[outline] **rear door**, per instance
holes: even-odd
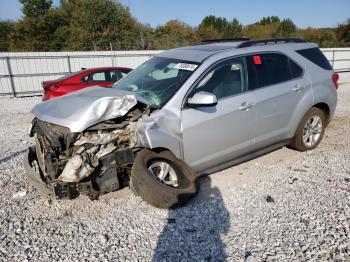
[[[192,95],[200,91],[204,91],[214,93],[218,99],[217,105],[212,107],[188,108],[184,108],[182,112],[182,126],[184,157],[185,161],[191,165],[197,171],[203,171],[224,163],[233,159],[250,151],[254,143],[255,114],[253,105],[254,101],[251,93],[247,92],[247,80],[245,59],[241,58],[233,58],[222,62],[215,66],[199,80],[192,91]]]
[[[311,87],[308,81],[305,81],[303,69],[299,65],[284,54],[280,53],[261,53],[247,56],[247,65],[250,78],[249,87],[254,97],[257,116],[256,124],[255,139],[256,148],[260,148],[287,139],[287,134],[290,133],[290,124],[293,113],[298,103],[302,98],[306,92],[310,91]]]

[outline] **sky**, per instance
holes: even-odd
[[[133,16],[139,21],[154,26],[160,25],[171,19],[178,19],[192,26],[197,26],[206,15],[213,15],[230,19],[236,18],[244,25],[254,23],[264,16],[270,16],[275,15],[281,18],[291,18],[297,26],[301,28],[312,27],[336,27],[337,24],[345,22],[347,18],[350,18],[350,0],[215,0],[173,0],[169,1],[163,0],[119,0],[125,5],[129,7]],[[10,19],[15,20],[22,18],[21,5],[17,0],[0,0],[0,20]],[[59,0],[54,0],[54,4],[58,6]]]

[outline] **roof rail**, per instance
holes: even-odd
[[[268,44],[287,43],[305,43],[305,41],[301,39],[297,38],[274,38],[276,39],[271,39],[253,40],[244,42],[238,45],[237,48],[242,48],[249,47],[261,44]]]
[[[227,42],[234,42],[243,41],[247,41],[251,40],[248,38],[244,38],[245,37],[241,38],[232,38],[216,39],[211,39],[203,40],[200,42],[196,44],[199,45],[197,44],[201,45],[214,43]]]

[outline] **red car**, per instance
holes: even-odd
[[[84,69],[80,71],[69,74],[56,80],[48,81],[43,81],[42,85],[44,92],[42,100],[44,101],[70,93],[84,88],[99,85],[97,86],[109,87],[130,72],[133,69],[121,67],[104,67],[101,68]]]

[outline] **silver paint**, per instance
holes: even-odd
[[[97,87],[91,87],[61,97],[46,101],[37,105],[33,108],[32,113],[40,120],[55,124],[69,128],[71,132],[81,132],[92,125],[111,119],[117,118],[124,115],[137,104],[137,98],[133,93],[116,89]]]
[[[197,172],[214,172],[215,167],[222,166],[246,155],[263,149],[271,145],[282,144],[292,138],[301,120],[307,111],[313,106],[320,103],[327,105],[330,109],[328,121],[332,118],[336,107],[337,93],[331,80],[332,70],[324,70],[296,53],[295,50],[317,47],[312,43],[269,44],[236,49],[235,47],[239,42],[227,44],[225,49],[220,50],[203,46],[195,46],[175,49],[164,52],[156,56],[174,58],[188,61],[201,62],[199,66],[171,99],[160,109],[155,111],[149,116],[144,116],[136,122],[135,132],[136,146],[150,148],[165,148],[171,151],[178,157],[184,160]],[[243,56],[258,52],[279,52],[288,56],[304,68],[304,74],[299,78],[221,99],[220,98],[216,106],[191,108],[186,107],[188,96],[194,84],[206,74],[214,64],[228,58]],[[38,106],[32,111],[39,119],[69,127],[74,132],[81,132],[90,125],[123,115],[135,105],[137,98],[131,93],[115,89],[94,88],[49,101]],[[107,96],[108,106],[104,107],[101,102]],[[113,108],[116,103],[117,113],[108,110],[109,106]],[[110,113],[96,113],[102,108]],[[248,108],[242,111],[242,105],[252,105]]]

